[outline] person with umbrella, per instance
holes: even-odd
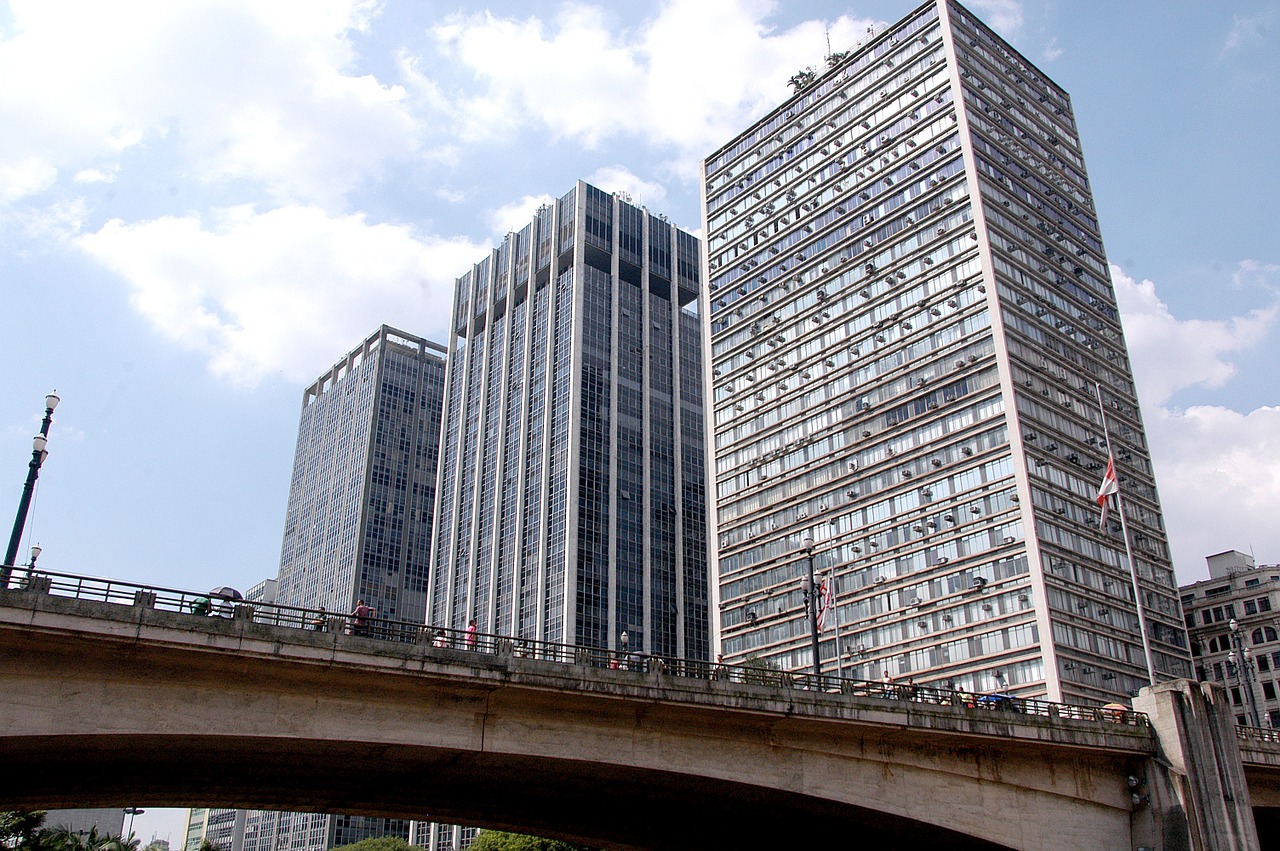
[[[243,600],[243,595],[236,589],[229,586],[221,586],[211,590],[207,596],[211,598],[217,598],[224,601],[221,605],[217,607],[216,612],[211,609],[210,614],[216,614],[221,617],[232,617],[232,608],[231,603]]]

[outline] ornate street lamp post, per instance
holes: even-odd
[[[1234,669],[1238,687],[1244,691],[1246,703],[1253,726],[1258,727],[1262,726],[1257,706],[1252,682],[1253,667],[1252,650],[1244,645],[1244,638],[1239,622],[1233,617],[1229,622],[1230,635],[1233,648],[1228,655],[1228,662]]]
[[[811,535],[806,535],[803,541],[807,571],[806,575],[801,579],[803,593],[810,626],[813,662],[813,675],[818,678],[821,674],[821,667],[819,645],[818,618],[819,594],[815,584],[813,559],[814,541]]]
[[[53,412],[59,401],[57,394],[49,394],[45,399],[46,410],[40,431],[33,439],[33,452],[13,528],[3,563],[0,567],[0,587],[7,587],[15,561],[23,532],[34,487],[41,466],[46,455],[47,438]]]

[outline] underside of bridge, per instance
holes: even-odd
[[[684,849],[696,847],[796,847],[816,841],[836,840],[961,849],[1004,848],[954,831],[864,808],[844,805],[774,789],[737,784],[733,792],[709,794],[696,777],[574,761],[410,747],[284,739],[225,738],[221,740],[102,735],[79,737],[32,737],[8,744],[6,770],[0,773],[0,799],[5,807],[48,808],[95,806],[221,806],[427,819],[536,834],[615,849]]]

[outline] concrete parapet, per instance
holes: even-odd
[[[1150,762],[1148,777],[1139,779],[1134,792],[1138,806],[1149,804],[1153,821],[1151,847],[1200,851],[1253,851],[1260,848],[1232,710],[1224,690],[1216,684],[1177,680],[1144,688],[1133,702],[1134,710],[1147,713],[1161,749],[1158,757]]]

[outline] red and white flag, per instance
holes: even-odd
[[[819,591],[819,610],[817,620],[817,626],[820,631],[825,628],[827,612],[834,606],[834,598],[832,582],[829,580],[825,580],[820,584]]]
[[[1110,497],[1119,493],[1119,487],[1113,457],[1109,454],[1106,470],[1096,498],[1101,510],[1099,525],[1100,529],[1105,529],[1110,503]]]

